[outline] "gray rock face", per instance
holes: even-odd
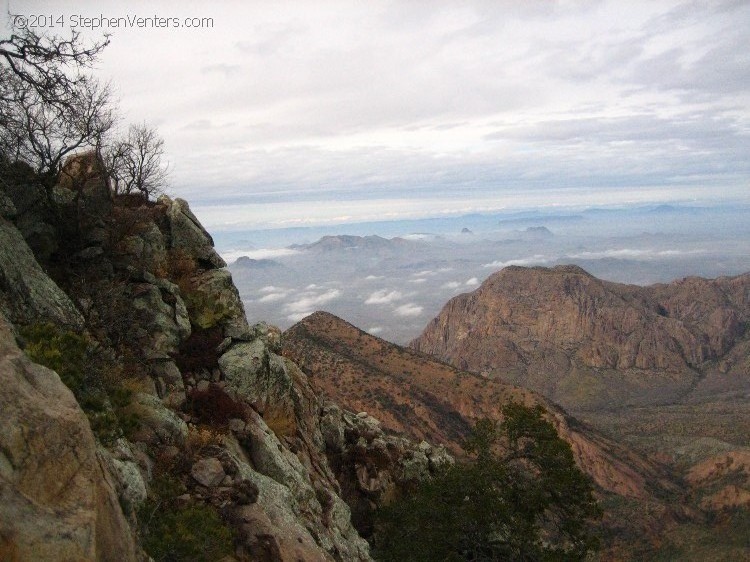
[[[133,308],[141,312],[144,319],[142,327],[146,329],[151,337],[150,350],[165,353],[174,353],[181,342],[190,335],[191,329],[186,308],[176,287],[167,281],[155,280],[165,288],[163,289],[156,285],[144,283],[135,287],[132,302]]]
[[[149,271],[154,271],[160,268],[165,268],[168,260],[167,249],[167,241],[155,223],[149,223],[139,234],[126,237],[118,243],[117,247],[120,259],[137,268]]]
[[[262,414],[274,410],[285,410],[293,418],[292,381],[281,357],[269,351],[261,338],[250,342],[244,342],[235,344],[219,358],[219,366],[226,381],[227,388],[233,391]]]
[[[12,219],[17,216],[18,212],[13,202],[4,192],[0,191],[0,217],[7,219]]]
[[[259,491],[257,502],[236,508],[234,518],[240,522],[240,534],[245,552],[255,559],[342,561],[370,561],[369,547],[352,526],[350,509],[337,494],[330,489],[314,482],[315,471],[302,464],[299,458],[283,445],[260,416],[255,415],[242,427],[235,426],[234,431],[252,463],[253,471],[248,463],[238,463],[238,473],[241,478],[251,481]]]
[[[127,413],[135,414],[140,424],[140,428],[133,437],[135,441],[147,443],[153,446],[180,445],[184,443],[188,432],[187,425],[175,412],[166,407],[158,397],[149,394],[139,393],[134,396],[132,403],[127,408]]]
[[[225,269],[215,269],[198,273],[191,278],[191,289],[184,297],[192,323],[201,328],[208,328],[218,325],[224,327],[225,334],[229,336],[247,332],[248,328],[243,305],[237,289],[232,280],[230,272]]]
[[[119,499],[121,504],[127,513],[131,513],[144,502],[147,496],[146,484],[140,471],[137,464],[131,460],[121,460],[110,456],[106,450],[101,452],[101,456],[109,461],[110,471],[114,478]]]
[[[177,198],[169,205],[168,216],[170,227],[172,248],[181,249],[199,262],[203,262],[213,268],[221,268],[226,267],[226,263],[216,252],[213,247],[213,240],[190,210],[187,201]],[[164,202],[170,201],[165,196],[158,200]]]
[[[4,219],[0,219],[0,308],[13,322],[26,323],[48,321],[76,328],[83,327],[83,318],[67,295],[48,277],[39,265],[18,229]]]
[[[11,560],[58,561],[63,560],[98,561],[136,561],[136,549],[128,524],[119,505],[114,482],[97,452],[96,443],[86,418],[71,393],[54,372],[31,362],[17,347],[7,321],[0,315],[0,413],[0,553],[9,554]]]
[[[320,428],[328,453],[344,494],[344,498],[358,521],[368,521],[373,510],[401,491],[409,489],[416,483],[429,478],[442,467],[453,463],[455,459],[441,446],[435,447],[423,441],[418,445],[402,437],[386,434],[380,426],[379,421],[363,412],[356,414],[343,410],[333,403],[327,403],[321,407]]]
[[[10,181],[3,184],[5,199],[0,205],[4,209],[0,214],[5,218],[12,219],[24,238],[35,254],[45,258],[50,256],[58,247],[57,233],[51,224],[51,209],[44,188],[38,183],[34,181]]]

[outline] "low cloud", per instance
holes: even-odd
[[[264,293],[279,292],[283,291],[287,291],[289,290],[282,288],[284,287],[279,287],[271,285],[268,285],[263,287],[259,289],[259,292]]]
[[[299,321],[313,313],[315,311],[304,311],[302,312],[294,313],[287,316],[287,319],[294,323],[299,322]]]
[[[330,290],[317,294],[306,292],[301,293],[297,299],[284,305],[284,311],[290,313],[290,317],[305,312],[309,314],[318,307],[341,296],[342,292],[337,289],[330,289]]]
[[[509,266],[524,266],[547,263],[551,260],[543,255],[535,255],[524,258],[514,259],[505,261],[497,260],[489,263],[483,264],[483,267],[488,268],[500,269]]]
[[[394,312],[399,316],[406,317],[412,317],[419,316],[423,311],[423,307],[412,303],[407,303],[396,308]]]
[[[379,334],[383,332],[384,328],[380,326],[374,326],[367,329],[367,332],[373,335],[375,335]]]
[[[403,296],[401,292],[395,290],[390,292],[386,289],[382,290],[374,291],[363,303],[371,305],[376,304],[386,304],[391,303],[402,298]]]
[[[639,249],[624,248],[622,249],[611,249],[600,251],[588,251],[566,256],[572,259],[604,259],[608,258],[623,259],[633,259],[646,261],[702,253],[702,250],[694,250],[690,251],[674,250]]]
[[[473,277],[468,280],[465,283],[466,286],[476,286],[480,283],[478,279],[479,278]]]
[[[266,303],[279,301],[284,299],[289,293],[286,290],[285,292],[269,293],[265,294],[262,298],[257,299],[257,302],[261,302]]]
[[[232,263],[241,257],[247,257],[251,259],[270,259],[290,256],[301,253],[297,250],[286,248],[267,248],[265,249],[241,250],[232,250],[222,251],[220,254],[223,259],[228,263]]]

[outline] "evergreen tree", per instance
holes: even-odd
[[[376,532],[375,558],[385,561],[573,561],[584,560],[589,552],[596,550],[598,544],[590,529],[590,522],[600,516],[590,480],[576,467],[570,446],[558,436],[552,424],[544,418],[544,408],[512,403],[503,408],[503,421],[499,424],[486,420],[479,421],[464,447],[473,457],[472,462],[455,464],[433,479],[422,484],[414,494],[380,510]]]

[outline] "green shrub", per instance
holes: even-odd
[[[76,394],[80,393],[84,386],[86,373],[86,366],[89,344],[85,337],[75,333],[61,330],[51,323],[43,323],[24,327],[19,331],[26,342],[25,352],[32,360],[57,372],[64,384]]]
[[[97,356],[95,344],[85,336],[58,327],[50,323],[23,326],[20,331],[25,344],[24,350],[30,359],[57,372],[64,384],[71,390],[82,409],[87,416],[92,430],[102,443],[111,443],[124,434],[128,434],[137,427],[139,421],[131,414],[125,414],[121,411],[130,403],[132,392],[119,385],[120,381],[109,373],[118,367],[104,362]]]
[[[211,507],[200,505],[194,505],[178,510],[155,509],[143,538],[143,548],[157,562],[208,562],[217,560],[233,552],[233,539],[231,531],[225,526],[215,511]]]
[[[205,562],[217,560],[233,552],[233,533],[224,523],[212,507],[198,504],[179,507],[174,499],[184,492],[184,487],[177,478],[166,473],[155,477],[151,484],[150,496],[140,508],[138,512],[143,548],[156,562]]]

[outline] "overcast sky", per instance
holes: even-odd
[[[68,25],[76,17],[212,18],[214,26],[204,29],[111,28],[112,40],[95,71],[115,85],[125,121],[153,123],[166,141],[172,173],[170,194],[186,198],[209,228],[258,228],[444,214],[546,205],[595,205],[653,201],[749,200],[750,185],[750,1],[665,1],[401,1],[113,2],[5,1],[10,13],[49,16]]]

